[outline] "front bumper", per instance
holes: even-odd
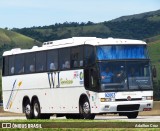
[[[153,100],[148,100],[144,101],[131,101],[115,102],[100,102],[100,106],[99,111],[101,113],[111,113],[126,112],[135,112],[148,111],[152,109],[153,107]]]

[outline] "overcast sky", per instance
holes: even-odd
[[[42,26],[49,25],[57,23],[70,22],[86,22],[91,21],[96,23],[111,20],[121,16],[136,14],[150,11],[154,11],[160,9],[160,0],[0,0],[0,28],[6,28],[4,27],[13,28],[19,28],[37,26]]]

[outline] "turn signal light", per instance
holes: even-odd
[[[111,102],[115,101],[115,98],[101,98],[100,101],[103,102]]]

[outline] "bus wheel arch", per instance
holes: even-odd
[[[32,105],[28,96],[24,96],[22,104],[22,109],[23,113],[25,113],[27,119],[33,119],[33,111],[32,113],[33,109],[32,111]]]
[[[96,114],[91,114],[91,108],[89,100],[86,94],[82,94],[80,97],[79,102],[79,108],[80,118],[83,119],[94,119],[95,115]]]

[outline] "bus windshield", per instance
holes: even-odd
[[[112,62],[108,61],[104,62],[100,62],[98,63],[100,70],[101,89],[102,91],[109,90],[139,90],[152,89],[152,83],[150,69],[150,65],[148,60],[144,61],[116,61]]]
[[[113,45],[115,46],[111,45],[107,46],[109,45],[105,46],[97,46],[96,51],[97,51],[96,55],[97,53],[97,59],[100,60],[104,60],[119,59],[148,59],[147,51],[146,46],[147,45]]]

